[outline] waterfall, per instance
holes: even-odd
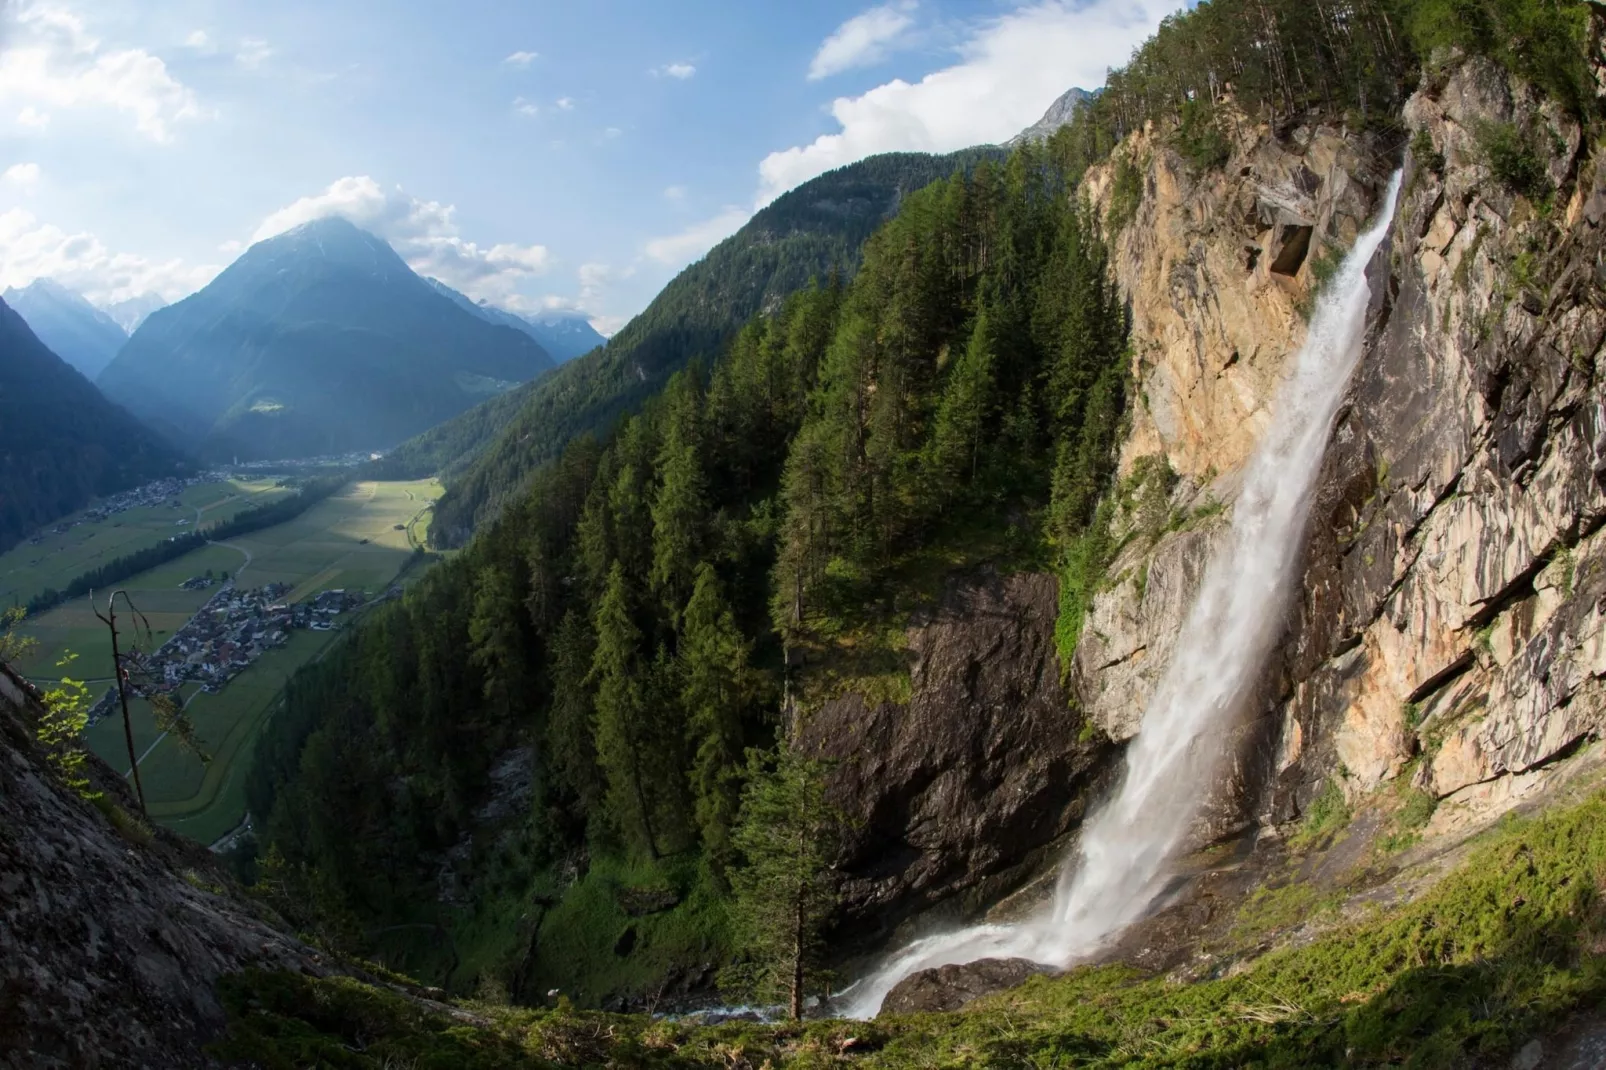
[[[1359,238],[1321,293],[1304,342],[1276,399],[1272,423],[1247,464],[1228,533],[1215,551],[1166,671],[1144,713],[1139,732],[1128,748],[1124,776],[1116,794],[1088,820],[1077,851],[1067,860],[1051,904],[1035,917],[1017,924],[978,926],[922,939],[891,955],[878,969],[843,993],[849,1017],[871,1017],[897,982],[920,970],[992,957],[1017,957],[1062,967],[1090,954],[1146,912],[1166,883],[1166,865],[1181,845],[1217,775],[1226,745],[1286,616],[1312,490],[1339,403],[1362,349],[1369,292],[1364,270],[1387,235],[1402,176],[1392,176],[1378,217]]]

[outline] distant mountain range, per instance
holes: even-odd
[[[985,147],[942,156],[919,153],[893,153],[869,158],[817,177],[774,201],[699,262],[685,269],[602,349],[568,363],[549,376],[482,405],[400,447],[385,459],[382,471],[391,476],[415,476],[439,472],[451,478],[446,495],[437,504],[431,538],[449,545],[461,542],[540,466],[555,457],[576,434],[602,429],[659,389],[670,375],[698,357],[712,358],[748,317],[832,271],[846,277],[857,268],[863,243],[897,208],[906,194],[985,159],[1003,159],[1000,148]]]
[[[523,316],[483,303],[477,303],[462,293],[433,278],[425,278],[430,285],[465,309],[489,322],[512,327],[529,335],[539,343],[557,363],[564,363],[606,343],[606,339],[594,329],[585,317],[577,313],[548,312],[537,316]]]
[[[151,313],[166,306],[168,302],[156,294],[147,292],[125,300],[101,306],[103,311],[128,334],[132,334]]]
[[[37,528],[86,505],[91,499],[188,470],[179,454],[122,408],[108,402],[84,376],[50,350],[16,311],[0,300],[0,553]]]
[[[1100,91],[1088,91],[1073,87],[1056,99],[1038,121],[1025,129],[1005,143],[1006,147],[1013,147],[1026,142],[1045,140],[1062,127],[1070,123],[1077,111],[1097,98]]]
[[[412,271],[384,241],[343,220],[329,217],[255,244],[201,291],[149,315],[97,380],[103,391],[187,450],[207,459],[260,459],[317,455],[389,447],[553,367],[554,361],[529,332],[496,322],[448,297]]]
[[[3,294],[4,301],[25,320],[35,335],[53,352],[89,379],[94,379],[111,362],[128,338],[126,331],[111,317],[77,293],[49,279],[42,278],[21,289],[9,288]]]

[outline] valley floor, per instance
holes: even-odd
[[[360,590],[376,598],[400,578],[411,578],[413,551],[422,546],[432,504],[443,488],[435,481],[355,483],[291,521],[225,542],[212,543],[121,584],[148,622],[148,634],[135,637],[132,621],[122,616],[124,650],[132,640],[142,651],[156,650],[217,593],[217,586],[189,591],[179,584],[210,572],[245,589],[280,583],[291,588],[284,600],[295,604],[331,589]],[[240,825],[245,816],[244,779],[256,737],[296,669],[323,655],[340,634],[337,630],[298,630],[213,694],[188,683],[179,691],[210,761],[205,763],[157,728],[146,702],[131,702],[134,743],[151,819],[209,845]],[[46,687],[63,675],[89,681],[94,698],[109,688],[111,657],[110,635],[83,598],[26,621],[19,631],[39,644],[18,669]],[[137,510],[75,528],[40,545],[24,545],[0,562],[26,554],[29,564],[13,564],[14,574],[49,578],[47,585],[63,585],[77,573],[149,542],[153,522],[167,533],[174,522],[165,510]],[[190,487],[183,500],[211,521],[273,498],[272,481],[233,481]],[[130,765],[121,717],[114,715],[99,719],[85,734],[90,748],[126,777]],[[58,665],[68,653],[76,656],[65,667]]]

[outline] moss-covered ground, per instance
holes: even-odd
[[[1452,874],[1414,902],[1336,925],[1311,943],[1279,949],[1219,977],[1186,984],[1119,966],[1081,968],[1059,978],[1043,977],[950,1014],[909,1016],[871,1023],[821,1021],[783,1027],[736,1024],[702,1027],[648,1018],[575,1011],[566,1004],[542,1011],[479,1003],[432,1009],[396,988],[286,975],[247,974],[227,980],[223,994],[232,1020],[218,1054],[266,1066],[433,1067],[636,1066],[805,1067],[854,1063],[869,1067],[1263,1068],[1395,1066],[1443,1069],[1495,1064],[1578,1009],[1600,1006],[1606,995],[1606,791],[1532,819],[1502,821]]]

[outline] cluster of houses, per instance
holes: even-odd
[[[321,592],[312,599],[291,604],[284,601],[292,588],[279,582],[256,588],[239,588],[227,582],[194,616],[156,651],[141,656],[142,676],[154,681],[156,690],[171,691],[188,682],[199,682],[206,693],[215,693],[269,650],[285,645],[295,629],[327,631],[337,628],[339,615],[363,606],[368,599],[362,591],[337,589]],[[115,702],[115,688],[98,700],[90,715],[93,722],[111,711]]]
[[[219,471],[208,471],[187,479],[169,478],[159,480],[99,500],[84,513],[70,520],[60,522],[48,529],[37,532],[28,540],[30,545],[38,545],[47,534],[64,534],[81,524],[99,522],[131,509],[159,507],[182,508],[180,497],[187,488],[206,483],[217,482],[228,478],[227,474]]]

